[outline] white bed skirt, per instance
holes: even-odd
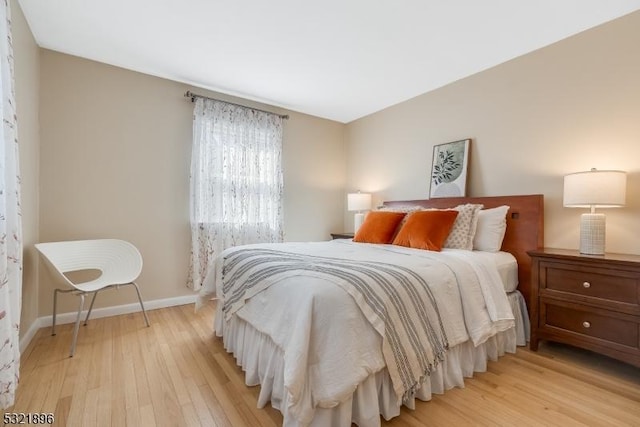
[[[225,349],[233,355],[245,373],[245,381],[248,386],[262,385],[258,400],[258,407],[262,408],[269,402],[284,415],[283,427],[298,427],[302,425],[287,412],[288,404],[284,386],[283,352],[268,336],[258,331],[236,315],[228,322],[223,322],[223,316],[216,314],[215,325],[218,335],[222,335]],[[474,347],[471,340],[451,348],[447,353],[444,360],[411,399],[403,404],[414,410],[415,399],[426,401],[431,399],[432,394],[441,394],[454,387],[464,387],[464,378],[472,376],[474,372],[486,372],[488,359],[494,361],[507,352],[515,353],[516,345],[525,345],[529,337],[529,321],[523,297],[517,290],[508,295],[516,321],[516,327],[495,335],[478,347]],[[317,427],[338,426],[350,427],[352,422],[361,427],[380,426],[380,414],[387,420],[399,415],[400,411],[388,372],[386,368],[370,376],[360,383],[351,397],[334,408],[317,408],[311,426]]]
[[[520,292],[517,290],[507,294],[510,305],[515,318],[516,328],[516,344],[519,346],[526,346],[528,341],[530,340],[530,325],[528,312],[524,298]]]

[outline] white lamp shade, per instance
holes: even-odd
[[[347,207],[348,211],[357,211],[370,210],[372,201],[371,194],[367,193],[349,193],[347,196]]]
[[[593,170],[569,174],[564,177],[564,198],[563,203],[565,207],[581,207],[585,208],[594,207],[619,207],[624,206],[626,195],[626,173],[622,171],[608,170]]]

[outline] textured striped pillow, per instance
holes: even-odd
[[[451,209],[458,211],[458,215],[446,241],[442,248],[470,250],[473,250],[473,241],[477,225],[479,211],[483,208],[483,204],[463,204]]]

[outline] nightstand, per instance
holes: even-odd
[[[351,239],[354,237],[354,233],[342,232],[344,233],[331,233],[332,240],[333,239]]]
[[[602,256],[584,255],[575,250],[544,249],[528,252],[532,259],[532,284],[530,305],[531,327],[530,349],[536,351],[540,340],[547,340],[565,343],[603,354],[640,367],[640,255],[606,254]]]

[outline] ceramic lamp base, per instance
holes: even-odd
[[[364,221],[364,219],[365,215],[362,213],[356,213],[354,216],[354,233],[357,233],[358,230]]]
[[[599,255],[603,255],[605,252],[605,231],[606,227],[605,220],[605,214],[597,213],[586,213],[581,215],[580,236],[580,251],[582,254]]]

